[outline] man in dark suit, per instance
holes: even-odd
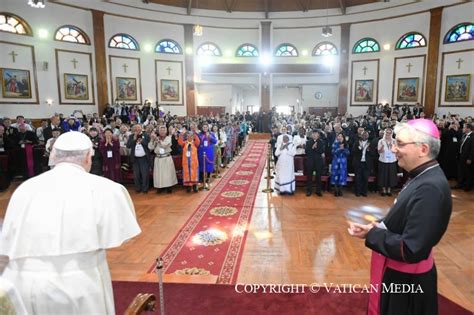
[[[141,125],[135,125],[134,128],[133,136],[130,136],[126,147],[130,149],[130,156],[133,167],[134,181],[135,189],[137,193],[143,192],[143,193],[147,194],[149,189],[150,165],[150,152],[148,146],[149,139],[147,134],[143,133]]]
[[[368,186],[368,178],[370,174],[373,162],[373,151],[376,151],[377,146],[373,150],[372,143],[368,140],[369,136],[368,131],[363,131],[359,139],[354,144],[352,148],[353,164],[354,169],[355,173],[355,193],[358,197],[361,195],[367,198]]]
[[[313,130],[311,137],[306,143],[305,147],[306,159],[307,191],[306,195],[311,197],[313,183],[312,179],[314,170],[316,173],[316,193],[318,196],[322,196],[322,188],[321,177],[324,166],[324,162],[322,154],[324,154],[325,148],[324,142],[320,138],[320,134],[318,130]]]
[[[458,156],[458,185],[454,188],[462,188],[466,191],[468,191],[472,188],[473,180],[473,172],[474,150],[474,144],[473,123],[465,123],[463,129],[463,136],[462,136],[460,148]]]
[[[59,116],[55,115],[51,117],[50,121],[50,125],[46,127],[43,131],[43,133],[45,144],[50,138],[54,137],[52,135],[52,130],[60,128],[60,121]]]

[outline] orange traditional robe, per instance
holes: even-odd
[[[198,152],[198,148],[200,144],[200,140],[196,133],[193,135],[193,141],[189,142],[184,140],[182,136],[179,137],[178,140],[179,145],[183,148],[182,156],[183,176],[183,186],[191,186],[195,185],[199,183],[199,169]]]

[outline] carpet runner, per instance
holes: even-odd
[[[208,196],[197,208],[168,247],[162,254],[165,274],[217,276],[216,283],[223,284],[235,283],[237,276],[247,233],[247,228],[250,221],[255,200],[261,176],[265,166],[267,151],[267,141],[249,141],[240,157],[217,184],[208,192]],[[154,272],[153,266],[148,272]]]
[[[248,293],[237,293],[234,285],[190,284],[164,283],[164,289],[165,313],[176,315],[182,314],[186,315],[191,314],[195,315],[208,314],[218,315],[239,314],[257,315],[262,314],[304,314],[335,315],[340,314],[365,315],[368,297],[367,293],[332,293],[322,289],[317,293],[312,293],[307,290],[303,293],[282,293],[278,294]],[[147,282],[133,282],[113,281],[116,314],[124,314],[125,310],[138,293],[154,293],[158,300],[158,284]],[[438,301],[440,315],[468,315],[472,313],[439,294]],[[159,314],[159,302],[157,302],[156,312],[143,314]],[[242,287],[236,288],[241,291]]]

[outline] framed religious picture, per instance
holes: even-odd
[[[32,98],[30,75],[30,71],[26,70],[3,68],[1,70],[2,94],[3,98]]]
[[[173,80],[161,79],[160,81],[161,101],[175,101],[179,102],[179,80]]]
[[[137,89],[136,78],[118,77],[116,77],[116,97],[118,100],[125,101],[136,101],[137,99]]]
[[[88,76],[86,75],[76,74],[64,73],[64,81],[65,99],[82,100],[88,100],[89,98]]]
[[[415,78],[399,78],[398,81],[398,88],[397,101],[400,102],[416,102],[418,101],[419,91],[419,78],[417,77]]]
[[[374,80],[355,80],[355,88],[354,101],[357,102],[373,102],[374,84]]]
[[[471,74],[462,74],[460,75],[450,75],[446,76],[445,99],[446,102],[468,102],[470,95],[470,84]]]

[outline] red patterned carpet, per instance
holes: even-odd
[[[164,283],[165,313],[174,315],[183,314],[203,315],[211,314],[215,315],[242,314],[256,315],[263,314],[303,314],[336,315],[341,314],[362,315],[366,314],[366,309],[368,294],[344,293],[329,293],[323,289],[316,293],[312,293],[306,289],[304,293],[294,294],[288,293],[274,294],[252,293],[237,293],[233,285],[184,284],[172,283]],[[158,300],[158,284],[146,282],[130,282],[114,281],[113,286],[116,310],[116,314],[123,314],[127,307],[138,293],[154,293]],[[440,295],[438,295],[439,315],[468,315],[472,313]],[[157,311],[150,314],[159,314],[159,305],[157,301]]]
[[[221,180],[208,192],[208,196],[198,207],[167,248],[162,254],[165,274],[192,275],[206,275],[217,276],[217,284],[230,284],[236,281],[247,233],[247,228],[252,215],[252,211],[261,175],[264,168],[267,154],[267,141],[249,141],[236,163],[229,169]]]

